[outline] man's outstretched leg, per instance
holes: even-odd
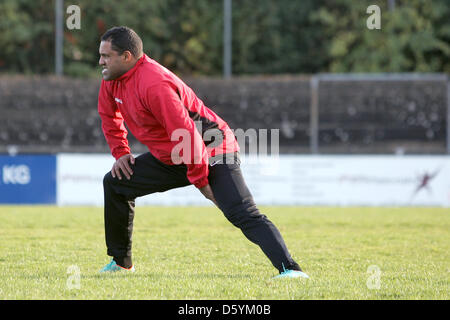
[[[297,263],[291,256],[279,231],[273,223],[264,215],[260,213],[248,188],[245,183],[239,164],[239,160],[236,155],[235,163],[227,164],[231,162],[226,160],[219,164],[210,167],[209,181],[214,194],[214,196],[226,218],[234,225],[239,228],[248,239],[259,246],[264,253],[281,274],[289,270],[303,271]]]

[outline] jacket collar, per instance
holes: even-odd
[[[143,64],[148,58],[148,56],[144,53],[143,55],[136,63],[132,68],[115,80],[116,81],[122,81],[130,78],[141,64]]]

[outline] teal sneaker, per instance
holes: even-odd
[[[309,278],[309,276],[305,273],[301,271],[285,269],[283,264],[283,269],[284,271],[278,275],[274,277],[274,279],[283,278]]]
[[[100,270],[100,273],[107,273],[124,271],[131,272],[135,272],[135,268],[133,265],[132,267],[127,269],[116,264],[116,263],[113,258],[112,261]]]

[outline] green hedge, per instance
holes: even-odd
[[[253,74],[307,73],[326,72],[450,72],[450,5],[448,0],[396,0],[396,8],[392,11],[388,10],[387,0],[233,0],[233,74]],[[81,30],[70,30],[65,27],[64,59],[66,75],[87,76],[95,73],[98,60],[98,42],[101,35],[109,28],[115,25],[129,25],[143,37],[145,52],[177,73],[193,75],[220,75],[222,71],[222,60],[223,0],[96,0],[65,0],[64,7],[74,4],[81,8]],[[1,0],[0,5],[0,72],[21,73],[53,73],[54,67],[54,0]],[[381,30],[369,30],[366,26],[367,15],[366,10],[372,3],[381,7]]]

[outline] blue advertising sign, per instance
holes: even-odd
[[[56,156],[52,155],[26,155],[16,156],[0,155],[0,203],[5,204],[56,204]]]

